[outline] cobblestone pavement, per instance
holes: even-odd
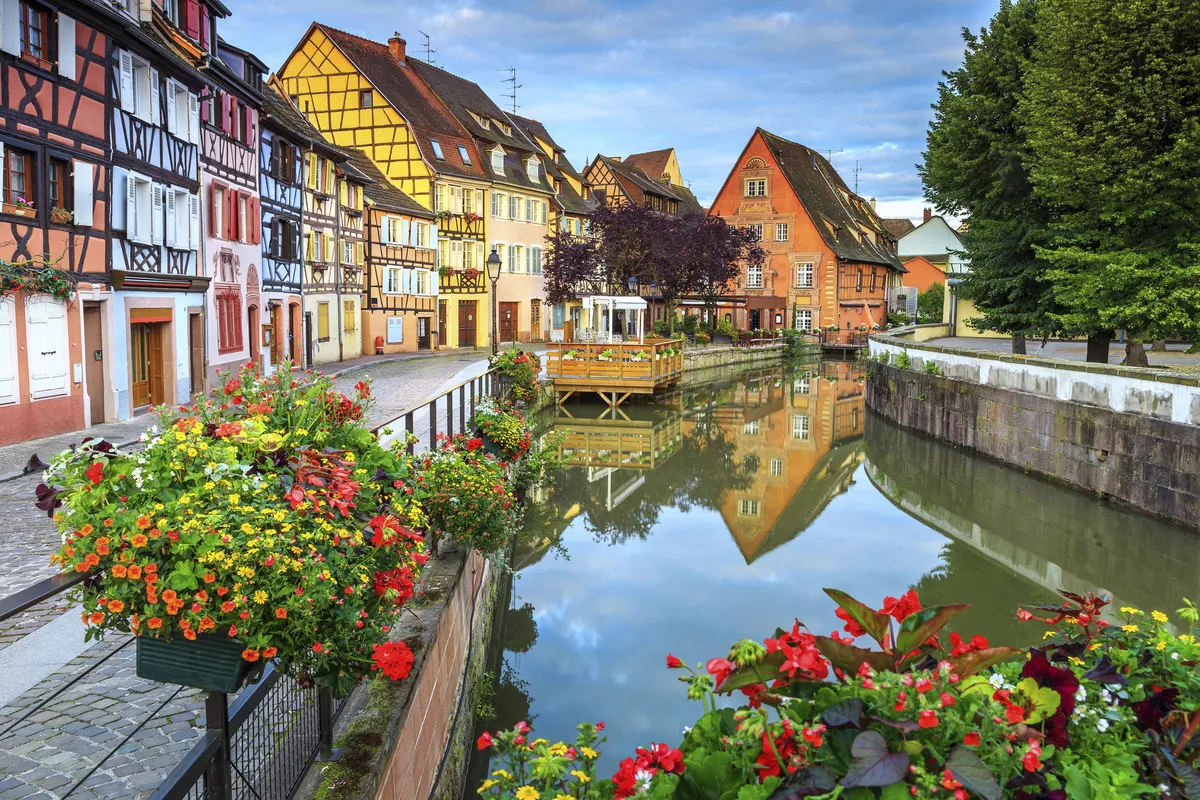
[[[135,648],[130,637],[111,637],[97,643],[0,710],[0,800],[73,797],[102,800],[148,797],[200,736],[197,726],[203,725],[203,696],[199,691],[141,680],[135,675]],[[48,558],[59,542],[47,517],[33,506],[33,489],[39,478],[31,476],[0,483],[0,598],[54,573]],[[350,391],[355,383],[370,375],[376,402],[367,421],[372,425],[383,424],[442,390],[449,382],[483,370],[479,351],[434,358],[377,363],[334,379],[339,390]],[[56,598],[0,624],[0,650],[64,612],[65,604]]]

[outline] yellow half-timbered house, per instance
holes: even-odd
[[[437,215],[439,286],[437,338],[440,347],[477,347],[488,343],[488,295],[482,266],[487,254],[486,207],[490,182],[473,139],[419,75],[406,56],[404,39],[393,37],[384,45],[314,22],[281,68],[278,79],[295,104],[335,145],[362,150],[394,186]]]

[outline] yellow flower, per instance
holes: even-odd
[[[555,796],[554,800],[575,800],[567,795],[560,794]]]
[[[578,779],[582,783],[588,783],[591,779],[586,773],[580,770],[573,770],[569,773]]]
[[[1136,633],[1139,629],[1136,624],[1128,624],[1123,626],[1122,625],[1122,630],[1129,633]]]
[[[266,592],[262,590],[259,590],[253,595],[253,599],[256,604],[263,604],[267,602],[268,596]]]
[[[492,777],[500,777],[508,780],[512,780],[512,775],[505,770],[501,769],[492,772]]]
[[[1158,651],[1163,651],[1167,649],[1167,644],[1165,641],[1161,641],[1157,643],[1155,649]]]
[[[522,786],[516,789],[515,796],[516,800],[539,800],[540,796],[539,792],[531,786]]]
[[[579,752],[588,759],[594,759],[598,758],[598,753],[593,749],[589,747],[584,746],[584,747],[579,748]]]
[[[1126,606],[1120,607],[1120,611],[1125,614],[1144,616],[1144,612],[1134,607]]]
[[[1167,615],[1160,611],[1154,610],[1151,615],[1154,620],[1161,623],[1164,623],[1168,621]]]
[[[1190,644],[1194,642],[1194,637],[1188,634],[1182,634],[1178,637],[1181,642]]]
[[[1048,630],[1043,633],[1043,640],[1051,638],[1055,635],[1055,631]]]
[[[549,753],[556,756],[560,756],[565,755],[568,749],[566,745],[560,742],[553,745],[549,748]]]
[[[500,782],[493,779],[486,779],[480,786],[478,790],[479,795],[485,792],[489,789],[498,784]]]

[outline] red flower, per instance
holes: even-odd
[[[1036,772],[1041,769],[1042,763],[1040,760],[1041,748],[1037,741],[1029,738],[1028,743],[1029,748],[1023,757],[1023,765],[1026,771],[1031,772]]]
[[[940,722],[935,711],[930,709],[920,711],[918,723],[921,728],[933,728],[938,726]]]
[[[1007,723],[1011,724],[1015,724],[1023,721],[1025,717],[1025,710],[1023,706],[1013,703],[1009,703],[1006,707],[1006,711],[1005,718]]]
[[[522,720],[517,723],[513,729],[522,734],[528,733],[532,730],[526,721]],[[597,727],[598,730],[602,729],[599,725],[603,724],[601,722]]]
[[[950,769],[944,769],[944,774],[941,783],[942,787],[951,790],[962,788],[963,784],[955,779]]]
[[[980,635],[973,636],[969,642],[963,642],[960,636],[957,632],[953,632],[949,635],[952,647],[951,656],[956,657],[964,655],[971,652],[986,650],[989,646],[987,639]]]
[[[316,642],[312,647],[313,652],[320,654],[325,650],[321,642]]]
[[[404,642],[385,642],[375,646],[372,656],[374,663],[371,670],[381,670],[386,678],[393,680],[401,680],[408,677],[414,660],[414,654]]]
[[[898,698],[894,708],[897,712],[902,711],[905,709],[907,701],[907,694],[903,691],[899,691]]]
[[[658,744],[652,743],[650,748],[636,748],[637,758],[635,763],[638,769],[653,772],[660,769],[668,773],[680,774],[684,772],[683,755],[679,749],[671,749],[665,744]]]
[[[637,767],[633,758],[626,758],[620,762],[618,770],[612,777],[614,800],[622,800],[633,796],[638,791],[637,776]]]
[[[670,669],[676,669],[683,666],[683,662],[672,654],[668,654],[666,660],[667,667]]]
[[[981,739],[979,732],[969,732],[964,737],[964,745],[972,747],[977,747],[980,745]]]
[[[924,678],[916,680],[915,689],[920,695],[934,688],[932,683],[929,679]]]
[[[104,463],[101,461],[97,461],[90,466],[86,472],[86,475],[92,484],[99,484],[103,478],[103,473]]]
[[[824,724],[820,724],[812,728],[803,728],[801,732],[802,738],[810,745],[818,748],[822,746],[823,742],[823,734],[827,729]]]
[[[494,745],[494,741],[490,734],[485,731],[477,740],[477,749],[482,750]]]
[[[853,637],[864,636],[866,632],[849,614],[846,610],[839,606],[834,612],[837,617],[845,622],[844,629],[847,632]]]
[[[921,610],[920,602],[916,591],[911,589],[900,598],[885,597],[883,607],[879,610],[883,613],[893,617],[896,621],[903,621],[906,617],[915,612]]]
[[[231,395],[239,391],[241,387],[240,380],[234,379],[229,381],[225,384],[224,391],[226,394]]]
[[[762,750],[755,763],[761,768],[757,770],[760,783],[764,781],[767,777],[780,776],[782,770],[786,769],[788,773],[796,771],[796,767],[790,763],[791,756],[795,754],[798,748],[794,739],[788,732],[775,739],[775,748],[783,762],[782,766],[776,758],[767,734],[762,733]]]
[[[715,687],[718,692],[721,684],[725,679],[734,669],[735,665],[727,659],[718,657],[709,660],[706,664],[706,670],[714,677]]]
[[[238,435],[242,430],[241,424],[236,422],[226,422],[217,426],[214,432],[214,436],[218,438],[225,438]]]
[[[942,692],[940,696],[940,703],[942,707],[955,706],[957,701],[953,695],[947,692]]]

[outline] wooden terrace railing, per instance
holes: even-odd
[[[652,393],[655,389],[677,381],[682,376],[684,340],[680,339],[648,339],[644,343],[628,342],[608,344],[598,343],[548,343],[547,349],[546,375],[555,381],[556,388],[607,391],[626,391],[636,393]]]

